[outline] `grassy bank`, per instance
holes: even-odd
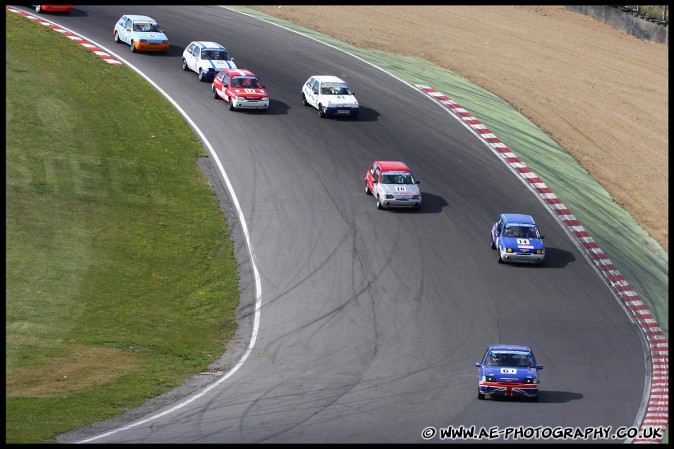
[[[185,382],[222,354],[235,329],[235,310],[238,303],[238,275],[226,224],[212,192],[195,162],[206,155],[190,127],[165,98],[130,68],[107,64],[92,52],[47,28],[6,10],[6,443],[40,443],[79,426],[113,417]]]

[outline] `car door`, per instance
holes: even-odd
[[[376,164],[373,164],[368,170],[366,176],[366,182],[370,192],[374,192],[374,176],[376,168]]]
[[[124,42],[130,45],[132,28],[133,24],[130,18],[126,18],[126,19],[122,28],[120,32],[120,39]]]
[[[194,71],[198,73],[199,67],[199,62],[201,54],[201,47],[195,45],[191,54],[190,55],[189,67]]]
[[[498,248],[499,244],[500,237],[502,233],[503,229],[504,223],[503,217],[499,217],[499,219],[496,224],[494,228],[494,238],[493,236],[495,246]]]
[[[307,83],[307,93],[306,97],[308,103],[315,107],[319,106],[318,105],[317,101],[318,91],[318,87],[319,81],[313,78]]]
[[[185,64],[186,65],[188,69],[192,69],[192,61],[191,63],[192,57],[192,53],[196,45],[197,44],[191,43],[186,49],[184,52],[184,56]]]
[[[224,98],[224,88],[223,86],[225,81],[224,80],[226,76],[226,74],[224,71],[220,71],[216,76],[213,81],[213,86],[215,90],[221,98]]]

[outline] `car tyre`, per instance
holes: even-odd
[[[231,111],[235,111],[235,108],[233,104],[233,101],[230,96],[230,98],[228,98],[228,109]]]
[[[318,114],[319,118],[325,118],[325,113],[323,109],[321,104],[319,104],[318,107]]]
[[[132,53],[136,53],[136,49],[135,44],[133,40],[131,40],[130,45],[130,50]]]
[[[371,192],[367,183],[366,181],[365,184],[365,192],[367,195],[371,195]]]
[[[490,236],[491,245],[491,249],[496,249],[496,247],[494,243],[493,236]]]
[[[182,60],[182,68],[184,71],[188,71],[189,69],[188,65],[187,64],[185,59],[183,57]]]
[[[485,395],[478,391],[477,399],[479,400],[483,400],[485,399]]]
[[[499,264],[503,264],[504,262],[501,256],[501,253],[500,249],[497,249],[498,255],[498,262]]]
[[[217,100],[218,98],[219,100],[219,96],[216,90],[215,86],[212,86],[212,90],[213,98]]]
[[[41,13],[42,11],[41,5],[35,5],[35,10],[37,13]]]
[[[302,93],[302,102],[303,106],[309,106],[309,103],[307,102],[306,97],[304,93]]]
[[[377,197],[376,202],[377,209],[379,209],[379,210],[383,209],[383,205],[382,205],[379,197]]]
[[[530,399],[531,402],[538,402],[539,395],[537,395],[531,398]]]
[[[120,40],[118,32],[115,31],[114,35],[114,39],[115,43],[119,44],[120,42],[121,44],[121,40]]]
[[[205,80],[204,73],[200,67],[198,74],[199,81],[204,82]]]

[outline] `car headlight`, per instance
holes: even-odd
[[[420,196],[418,195],[414,195],[413,194],[412,199],[416,199],[415,200],[420,198]]]
[[[543,250],[538,249],[538,250],[535,251],[536,254],[543,254]]]
[[[387,199],[392,199],[395,197],[391,194],[386,194],[385,197]]]
[[[508,253],[512,253],[514,252],[512,248],[506,248],[506,252]]]
[[[270,99],[267,97],[263,97],[262,96],[261,101],[267,101]]]
[[[487,375],[486,377],[485,375],[485,380],[488,382],[494,382],[496,381],[495,376],[491,375]]]
[[[164,40],[160,43],[164,44],[168,44],[168,40]]]

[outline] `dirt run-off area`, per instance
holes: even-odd
[[[249,6],[253,9],[301,25],[358,47],[399,55],[420,57],[457,74],[486,89],[506,101],[547,134],[579,162],[635,220],[668,252],[668,45],[650,43],[628,35],[588,16],[567,10],[562,6],[463,6],[441,5],[403,6]]]

